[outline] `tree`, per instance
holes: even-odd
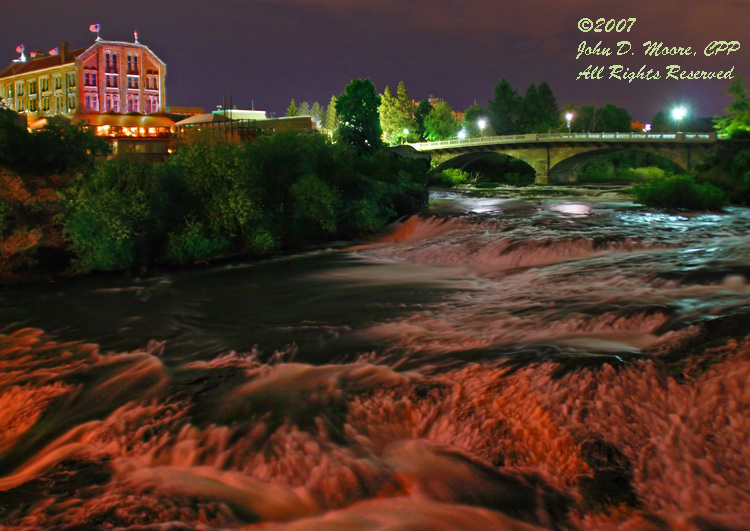
[[[310,107],[307,101],[303,101],[299,106],[297,110],[297,115],[300,116],[310,116],[311,114]]]
[[[486,120],[484,110],[477,104],[475,103],[465,110],[462,126],[466,133],[467,137],[473,138],[482,136],[485,132],[479,125],[480,120]],[[485,131],[488,124],[485,122]]]
[[[426,117],[432,109],[432,106],[428,100],[421,100],[417,106],[415,110],[414,116],[415,122],[415,129],[417,136],[421,139],[426,140],[425,132],[425,128],[424,121]]]
[[[541,109],[541,130],[553,131],[559,129],[561,123],[560,112],[553,92],[547,81],[542,81],[537,89],[539,97]]]
[[[315,100],[311,108],[310,114],[317,127],[321,128],[324,121],[324,111],[321,107],[319,103]]]
[[[397,90],[397,96],[393,95],[387,86],[381,98],[381,105],[379,109],[381,125],[387,142],[392,145],[398,144],[408,136],[415,136],[417,126],[414,117],[414,108],[413,101],[410,97],[403,81],[400,81]],[[405,135],[404,130],[410,131]]]
[[[336,109],[336,105],[337,99],[335,95],[331,97],[327,110],[325,114],[325,129],[332,132],[336,130],[339,121],[338,116]]]
[[[424,120],[426,136],[428,140],[433,141],[443,140],[455,137],[458,128],[458,124],[453,116],[452,108],[444,101],[438,101],[433,107]]]
[[[582,105],[575,113],[575,117],[571,124],[572,132],[626,132],[631,130],[631,117],[629,112],[625,109],[612,104],[606,104],[600,108],[589,105]]]
[[[417,127],[414,118],[414,114],[415,108],[414,101],[410,96],[402,79],[397,86],[397,101],[402,121],[400,130],[403,135],[403,130],[406,129],[410,132],[406,136],[413,135]]]
[[[606,104],[600,109],[601,113],[600,132],[630,132],[632,120],[630,113],[624,108],[618,107],[613,104]]]
[[[732,82],[727,92],[734,100],[726,107],[724,116],[714,118],[715,126],[714,126],[718,133],[733,136],[750,133],[750,100],[747,96],[747,89],[742,78],[738,75]]]
[[[664,111],[659,111],[652,119],[651,127],[651,131],[656,132],[664,132],[668,131],[669,127],[669,121],[667,115]]]
[[[522,102],[519,124],[519,131],[524,133],[539,132],[543,121],[543,112],[541,106],[541,100],[538,92],[536,86],[532,83],[527,89]]]
[[[379,109],[379,113],[381,128],[384,134],[386,142],[392,145],[397,143],[396,138],[400,121],[399,111],[397,98],[393,94],[387,85],[381,97],[381,103]]]
[[[509,82],[503,77],[494,88],[493,93],[493,98],[488,105],[488,112],[491,125],[496,134],[501,135],[515,133],[519,131],[519,118],[522,101],[517,92],[513,90]]]
[[[371,154],[378,150],[382,145],[381,135],[382,131],[380,123],[379,110],[381,98],[377,93],[374,85],[370,79],[354,79],[345,89],[344,93],[340,95],[335,104],[336,110],[339,116],[339,125],[337,129],[337,136],[340,141],[353,147],[358,154],[363,155]]]
[[[298,112],[296,104],[294,99],[292,99],[286,111],[286,112],[285,116],[289,117],[298,115]]]

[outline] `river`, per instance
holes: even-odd
[[[730,208],[724,213],[679,213],[650,210],[631,203],[581,197],[532,199],[479,197],[453,192],[436,192],[425,211],[396,223],[368,242],[348,242],[266,260],[159,272],[143,279],[104,275],[0,290],[0,529],[374,529],[641,529],[750,530],[750,208]]]

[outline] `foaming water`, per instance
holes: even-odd
[[[440,214],[426,212],[393,225],[375,240],[340,250],[322,250],[261,262],[127,280],[95,279],[1,293],[6,328],[0,336],[0,528],[12,530],[106,528],[173,529],[642,529],[750,529],[750,336],[750,211],[736,208],[722,215],[682,215],[649,211],[629,205],[556,200],[472,199],[459,195],[440,198]]]

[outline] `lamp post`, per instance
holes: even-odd
[[[571,121],[573,117],[574,116],[572,112],[568,112],[565,116],[567,123],[567,127],[569,135],[571,131]]]
[[[459,140],[463,140],[466,136],[466,131],[463,129],[462,129],[458,132],[458,136]]]
[[[684,118],[687,114],[687,109],[683,106],[675,108],[672,112],[672,116],[676,121],[676,132],[679,133],[680,120]]]
[[[477,123],[479,128],[480,128],[480,141],[483,136],[483,131],[486,126],[486,119],[482,118],[480,119],[479,119]]]
[[[404,128],[402,132],[403,132],[403,139],[402,144],[405,144],[407,140],[407,135],[408,137],[409,132],[408,128]]]

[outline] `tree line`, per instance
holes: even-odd
[[[507,79],[503,78],[493,87],[492,97],[485,108],[476,103],[459,113],[445,101],[433,98],[417,101],[411,97],[403,81],[399,82],[394,93],[388,85],[380,95],[373,85],[367,98],[373,101],[378,97],[376,120],[380,126],[382,139],[388,146],[411,142],[445,140],[460,137],[471,138],[486,135],[498,135],[557,132],[569,130],[573,133],[631,131],[633,120],[629,110],[608,102],[600,106],[588,104],[577,105],[569,104],[559,107],[554,93],[547,81],[529,85],[523,94],[514,89]],[[723,116],[713,118],[717,132],[732,134],[750,129],[750,111],[743,81],[737,76],[727,92],[734,100]],[[286,116],[310,116],[318,127],[334,134],[342,124],[337,105],[338,97],[332,96],[327,108],[316,101],[311,105],[304,101],[298,105],[292,100],[286,112]],[[651,119],[652,132],[675,131],[675,120],[665,111],[660,111]],[[569,122],[564,117],[569,114],[573,117]],[[683,127],[691,127],[689,118]]]

